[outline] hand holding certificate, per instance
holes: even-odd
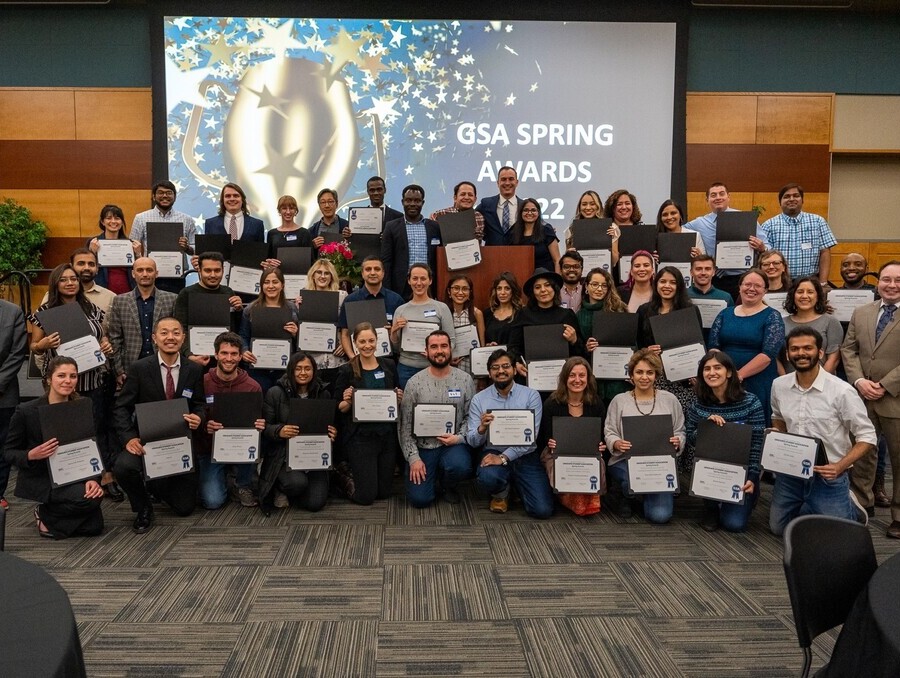
[[[113,239],[97,239],[98,248],[97,255],[99,266],[132,266],[135,258],[134,245],[131,240],[125,238]]]
[[[494,416],[488,427],[488,443],[493,447],[527,446],[535,444],[536,436],[534,412],[530,410],[522,410],[513,409],[509,410],[489,410],[488,412]]]
[[[396,423],[399,410],[397,394],[394,390],[358,389],[353,392],[353,421],[358,422],[385,422]]]
[[[440,327],[436,323],[416,321],[408,321],[402,330],[401,347],[402,350],[416,353],[424,353],[426,345],[426,339],[429,334]]]
[[[349,227],[353,235],[360,234],[365,234],[380,235],[382,232],[382,222],[383,214],[380,208],[376,207],[351,207],[348,212]]]
[[[456,420],[456,406],[452,404],[420,404],[415,405],[413,413],[413,435],[417,437],[435,437],[453,434]]]
[[[828,464],[821,441],[815,438],[774,431],[768,431],[763,445],[761,466],[767,470],[777,473],[781,473],[808,480],[812,478],[813,466]]]

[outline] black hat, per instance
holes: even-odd
[[[544,278],[554,282],[559,289],[563,288],[564,281],[561,275],[555,272],[542,268],[537,268],[534,272],[525,282],[523,286],[523,292],[531,299],[533,292],[533,286],[536,280],[540,278]]]

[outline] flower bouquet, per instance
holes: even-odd
[[[335,268],[342,286],[346,283],[350,286],[351,290],[361,284],[361,265],[353,259],[353,251],[343,242],[332,242],[325,244],[319,248],[319,257],[329,260]]]

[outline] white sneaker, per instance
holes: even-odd
[[[857,522],[867,526],[869,520],[868,513],[852,490],[849,493],[851,501],[856,509],[857,511]]]
[[[277,491],[274,498],[274,506],[279,509],[286,508],[290,506],[290,502],[288,496],[282,492]]]

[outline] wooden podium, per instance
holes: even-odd
[[[511,272],[521,285],[534,273],[534,247],[529,246],[485,246],[481,248],[482,261],[475,266],[451,272],[447,267],[447,262],[444,247],[437,247],[437,268],[436,275],[438,300],[444,301],[444,293],[449,279],[456,273],[465,274],[472,280],[475,292],[474,299],[476,307],[483,310],[489,307],[490,288],[496,276],[503,272]]]

